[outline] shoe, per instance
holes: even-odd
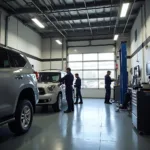
[[[79,102],[79,104],[83,104],[83,102]]]
[[[65,111],[63,112],[65,113],[70,113],[72,111],[67,110]]]
[[[75,103],[75,105],[79,103],[75,102],[74,105]]]

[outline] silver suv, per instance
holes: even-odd
[[[32,122],[33,117],[33,113],[35,109],[35,106],[38,101],[38,95],[37,80],[36,75],[33,70],[32,67],[25,56],[21,53],[17,51],[6,48],[0,47],[0,125],[6,124],[7,122],[9,127],[12,132],[18,134],[22,134],[26,132],[30,129]]]
[[[65,84],[60,84],[59,80],[66,75],[66,73],[62,71],[54,70],[47,70],[39,72],[38,88],[39,90],[39,103],[37,105],[43,106],[47,111],[49,105],[52,105],[53,110],[56,112],[60,111],[62,108],[62,102],[65,102],[66,98],[65,93]]]

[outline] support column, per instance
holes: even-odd
[[[128,80],[127,65],[127,51],[126,42],[121,42],[120,58],[120,103],[123,104],[125,100],[125,95],[127,91]]]

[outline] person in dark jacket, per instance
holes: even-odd
[[[78,73],[75,74],[76,80],[75,84],[76,92],[76,102],[73,104],[78,104],[78,100],[80,97],[80,101],[79,104],[83,104],[83,102],[81,92],[81,80]]]
[[[68,109],[65,111],[63,112],[68,113],[74,111],[73,95],[73,91],[72,84],[73,86],[74,77],[71,72],[71,69],[69,68],[66,69],[67,75],[61,79],[60,78],[60,82],[65,82],[66,90],[66,98],[68,106]]]
[[[107,71],[107,73],[105,77],[105,87],[106,91],[105,98],[105,103],[108,104],[112,104],[109,102],[111,95],[111,82],[115,81],[112,79],[111,80],[110,74],[111,76],[111,71]]]

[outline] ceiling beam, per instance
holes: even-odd
[[[100,23],[94,22],[96,23],[91,24],[91,25],[90,27],[88,23],[78,24],[76,24],[72,25],[72,29],[69,28],[69,24],[68,26],[64,25],[62,29],[59,30],[62,30],[69,31],[73,29],[74,30],[81,30],[85,29],[84,30],[92,28],[90,29],[99,29],[114,28],[115,26],[115,21],[112,21],[110,25],[109,21],[106,22]],[[55,27],[54,29],[52,26],[44,29],[41,29],[37,30],[41,33],[48,32],[53,32],[55,31]],[[119,27],[124,27],[126,23],[127,22],[124,21],[120,22]],[[129,21],[127,26],[130,27],[132,27],[133,21],[131,21],[133,20]]]
[[[96,29],[93,29],[93,36],[97,35],[101,36],[106,35],[113,35],[113,29],[115,28],[111,27],[109,32],[109,28],[101,29],[98,30],[98,33]],[[83,30],[85,31],[80,32],[82,31],[75,31],[77,32],[70,31],[66,32],[69,34],[67,34],[67,38],[70,36],[82,36],[80,37],[87,36],[91,36],[92,38],[90,30]],[[52,32],[48,32],[48,31],[44,33],[41,33],[42,37],[52,36],[52,37],[56,36],[57,38],[58,34],[56,31]],[[123,32],[124,27],[117,27],[116,29],[116,33],[118,34],[122,34],[122,30]],[[126,33],[128,33],[130,31],[131,27],[127,28],[126,29]]]
[[[41,6],[40,9],[41,10],[45,13],[52,13],[50,12],[57,13],[59,10],[59,12],[63,12],[67,11],[68,13],[68,10],[75,11],[77,11],[77,9],[80,10],[86,10],[86,9],[83,2],[80,2],[76,4],[76,8],[75,9],[74,4],[66,4],[65,8],[64,9],[64,5],[59,5],[55,6],[54,10],[52,10],[50,6],[48,6],[51,11],[47,11],[47,9],[45,7]],[[98,9],[106,7],[118,7],[120,3],[119,2],[118,0],[114,0],[113,3],[110,3],[109,1],[103,0],[105,1],[97,1],[96,3],[96,7],[95,4],[92,2],[87,2],[87,9]],[[13,15],[24,14],[34,13],[38,13],[40,14],[38,10],[37,9],[32,7],[32,8],[26,7],[28,8],[22,8],[16,9],[16,12],[12,12]],[[124,2],[130,2],[130,3],[134,1],[132,0],[124,0]],[[145,0],[136,0],[136,2],[142,2]]]
[[[75,15],[77,16],[72,16],[71,18],[68,16],[62,16],[61,18],[56,16],[57,21],[73,21],[85,19],[87,20],[87,14],[83,14],[85,15],[79,15],[81,16]],[[104,12],[106,13],[103,12],[101,13],[97,13],[97,15],[93,14],[89,14],[89,19],[93,19],[104,18],[110,18],[110,12]],[[116,19],[117,15],[117,12],[115,11],[114,10],[111,14],[112,19],[114,16]],[[138,10],[134,10],[134,12],[133,10],[131,16],[136,16],[138,12],[136,11]],[[51,21],[55,22],[56,21],[53,17],[49,15],[49,17],[51,20]],[[26,24],[27,23],[28,24],[33,22],[31,20],[27,20]],[[43,18],[43,20],[41,20],[42,18],[39,19],[43,22],[47,22],[47,20]]]

